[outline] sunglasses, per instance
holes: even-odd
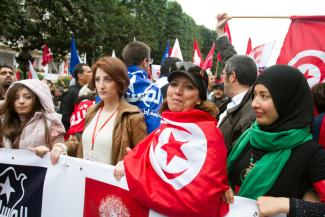
[[[207,75],[203,69],[202,69],[198,66],[190,62],[177,62],[171,66],[169,70],[171,72],[178,70],[186,71],[187,72],[196,77],[199,77],[205,79],[203,80],[207,80],[208,79]]]

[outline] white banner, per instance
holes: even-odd
[[[156,217],[163,216],[142,206],[132,197],[128,191],[128,186],[124,176],[118,183],[113,176],[113,166],[107,165],[66,156],[62,156],[58,164],[54,166],[50,165],[49,154],[42,159],[29,151],[17,150],[0,149],[0,217],[91,217],[98,216],[102,217],[111,216],[147,216]],[[235,204],[231,206],[227,217],[253,217],[258,216],[255,201],[243,198],[235,197]]]

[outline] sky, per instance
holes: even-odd
[[[212,30],[214,30],[217,22],[216,15],[220,13],[227,13],[232,16],[282,16],[303,15],[325,15],[325,0],[175,0],[182,6],[183,11],[192,17],[198,25],[203,25]],[[275,64],[291,21],[289,18],[273,19],[234,18],[228,21],[230,29],[233,44],[239,54],[245,54],[249,36],[251,39],[253,48],[259,45],[275,40],[276,42],[268,64],[271,65]]]

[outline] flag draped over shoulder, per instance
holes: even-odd
[[[320,82],[324,82],[325,78],[325,16],[295,16],[291,17],[292,22],[291,23],[280,52],[280,54],[277,60],[277,64],[287,64],[297,68],[303,73],[307,80],[310,86]]]
[[[71,54],[70,61],[69,71],[71,75],[73,75],[73,71],[76,65],[80,63],[80,60],[77,49],[76,44],[74,37],[71,38],[70,50]]]
[[[201,67],[201,68],[205,70],[210,69],[211,69],[211,68],[213,64],[213,59],[215,47],[215,43],[213,41],[213,44],[204,62]]]
[[[172,216],[224,216],[228,210],[228,205],[221,199],[224,192],[229,188],[226,173],[226,157],[227,153],[221,132],[216,127],[216,123],[215,118],[203,111],[193,109],[185,112],[173,112],[167,111],[163,112],[161,126],[142,141],[124,158],[125,173],[131,194],[143,205],[151,208],[165,215]]]
[[[198,44],[196,39],[195,38],[193,45],[193,56],[192,63],[196,65],[201,67],[202,63],[202,57]]]

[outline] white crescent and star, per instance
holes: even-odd
[[[295,55],[289,62],[288,64],[297,68],[301,71],[307,80],[310,86],[312,86],[316,84],[316,83],[323,82],[325,78],[325,52],[320,50],[303,50]]]
[[[149,158],[154,170],[161,178],[161,179],[170,184],[177,190],[181,189],[192,181],[200,171],[206,159],[207,147],[207,141],[202,129],[195,124],[191,123],[179,123],[164,119],[168,123],[162,125],[157,141],[151,144]]]

